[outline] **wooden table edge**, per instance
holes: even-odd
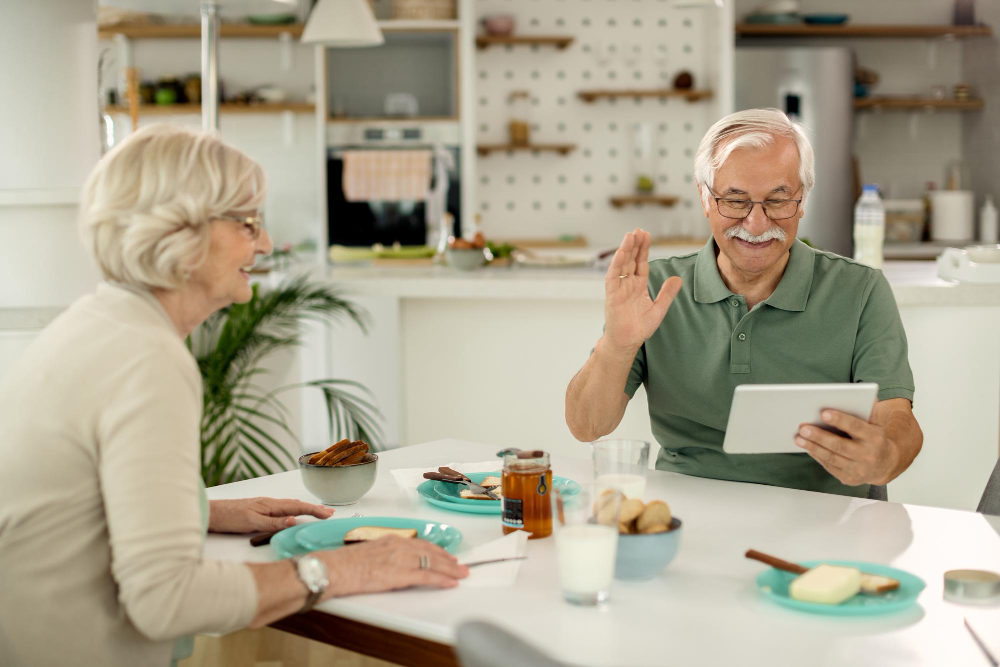
[[[411,667],[459,667],[457,656],[451,646],[331,614],[314,610],[303,614],[291,615],[274,623],[269,627],[375,658]]]

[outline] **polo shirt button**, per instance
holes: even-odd
[[[733,300],[730,304],[734,307],[738,307],[739,306],[739,302],[737,300]]]
[[[746,339],[746,335],[745,333],[741,333],[738,335],[738,339],[741,341],[745,341]]]

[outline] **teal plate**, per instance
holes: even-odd
[[[480,501],[476,505],[456,503],[449,500],[442,499],[435,490],[435,485],[438,483],[433,480],[428,480],[418,485],[417,490],[418,495],[431,504],[449,510],[453,511],[476,514],[493,515],[501,515],[501,509],[500,503],[495,501]]]
[[[890,577],[901,582],[898,590],[876,595],[859,594],[838,605],[831,605],[801,601],[791,598],[789,594],[789,585],[797,575],[771,568],[757,576],[756,583],[762,592],[777,603],[802,611],[832,615],[855,616],[883,614],[896,612],[907,608],[915,603],[926,583],[920,578],[902,570],[879,564],[857,561],[807,561],[799,563],[806,567],[814,567],[823,563],[856,568],[866,573]]]
[[[452,553],[462,540],[462,533],[455,527],[448,525],[421,519],[390,517],[353,517],[336,520],[328,520],[308,523],[302,530],[295,532],[294,538],[300,547],[308,551],[331,549],[343,546],[344,535],[352,529],[363,526],[377,526],[393,528],[416,529],[418,538],[431,542]]]
[[[275,550],[278,554],[280,558],[289,558],[295,556],[300,556],[310,552],[296,541],[296,534],[300,531],[315,522],[307,522],[283,530],[273,535],[269,543]]]
[[[426,482],[418,487],[418,493],[433,504],[456,511],[499,515],[503,511],[500,501],[461,498],[460,493],[465,487],[460,485],[443,482],[435,482],[422,492],[420,488],[425,486]],[[579,493],[581,487],[578,483],[570,479],[557,476],[553,476],[553,488],[564,488],[570,496]],[[479,483],[489,476],[502,476],[500,471],[493,472],[471,473],[467,476],[474,482]]]

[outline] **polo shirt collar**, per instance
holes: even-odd
[[[797,239],[791,247],[789,260],[781,280],[775,290],[765,303],[771,306],[788,311],[804,311],[807,303],[811,287],[815,257],[814,251]],[[723,281],[718,269],[714,238],[710,238],[705,246],[700,250],[696,259],[693,290],[695,301],[701,303],[713,303],[723,300],[733,294]]]

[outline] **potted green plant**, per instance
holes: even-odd
[[[278,397],[285,392],[298,389],[317,389],[323,392],[328,409],[331,437],[335,440],[345,437],[364,440],[377,450],[383,437],[379,421],[381,417],[366,387],[349,380],[325,379],[284,386],[268,391],[258,384],[267,371],[261,362],[271,354],[300,345],[300,325],[310,320],[328,323],[349,318],[367,333],[366,313],[341,296],[330,285],[311,283],[305,276],[288,280],[273,289],[262,290],[255,284],[252,299],[244,304],[235,304],[214,314],[187,339],[188,346],[197,361],[203,380],[203,413],[201,427],[202,476],[206,487],[279,472],[295,465],[296,459],[283,441],[299,442],[288,424],[288,410]]]

